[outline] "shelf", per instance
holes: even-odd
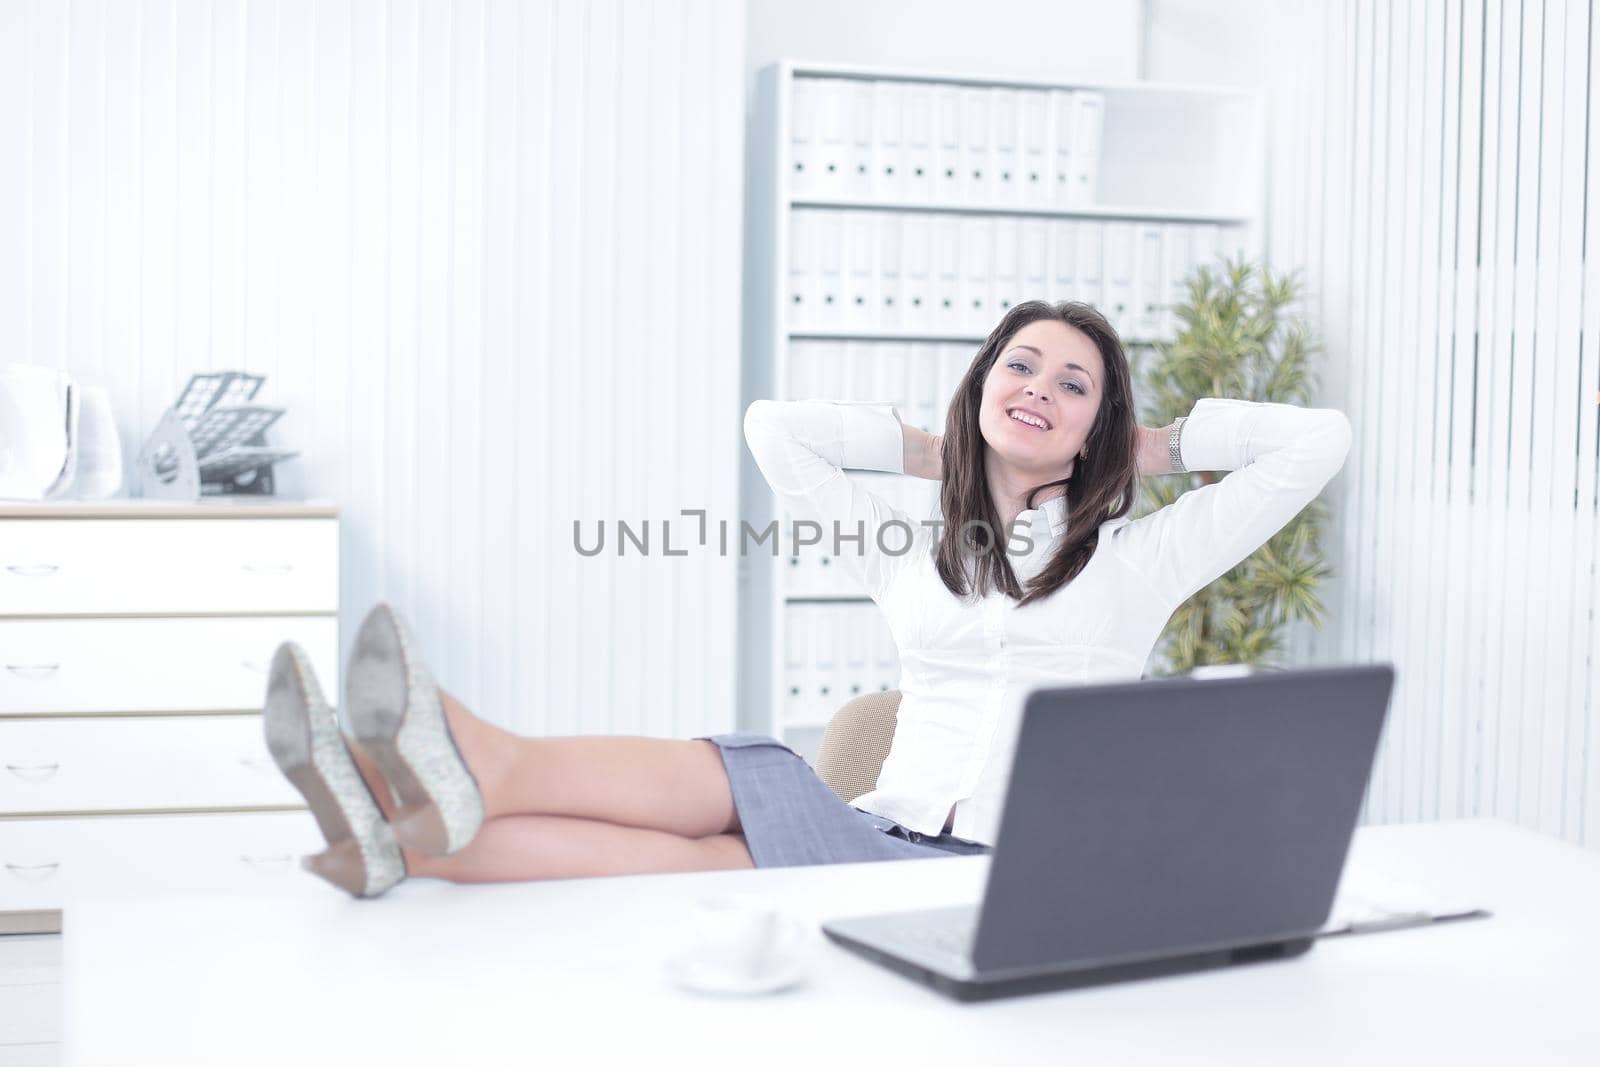
[[[988,205],[933,201],[919,202],[808,196],[789,198],[788,203],[791,208],[799,208],[999,216],[1021,216],[1064,219],[1071,218],[1229,225],[1247,225],[1253,221],[1250,217],[1234,213],[1117,206],[1086,206],[1067,208],[1054,208],[1018,205]]]
[[[872,597],[867,597],[866,593],[784,593],[784,603],[872,603]]]
[[[785,335],[791,340],[835,340],[975,343],[980,344],[987,339],[987,335],[973,333],[965,334],[954,331],[930,331],[926,332],[856,329],[801,329],[788,331]]]
[[[953,331],[940,331],[924,332],[846,329],[834,330],[800,329],[786,331],[785,336],[792,341],[849,341],[931,343],[964,343],[981,344],[987,340],[987,335],[958,333]],[[1127,336],[1119,338],[1124,346],[1150,346],[1160,343],[1170,343],[1171,339],[1151,339]]]
[[[1260,93],[1250,88],[1189,83],[1170,83],[1147,81],[1094,80],[1084,81],[997,77],[990,73],[890,67],[792,59],[781,62],[791,76],[893,81],[991,88],[1093,90],[1139,97],[1187,97],[1202,100],[1228,101],[1235,100],[1254,101]]]

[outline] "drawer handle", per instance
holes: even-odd
[[[275,763],[268,759],[252,756],[241,756],[238,761],[242,765],[254,771],[276,775],[279,773]]]
[[[244,668],[254,673],[265,676],[268,672],[268,666],[265,662],[247,659],[243,659],[240,663]]]
[[[292,863],[295,857],[291,854],[279,854],[281,855],[258,856],[244,855],[240,856],[241,861],[253,867],[259,868],[270,867],[280,867]]]
[[[242,564],[243,569],[252,573],[269,574],[278,574],[291,572],[294,568],[292,563],[247,563]]]
[[[14,674],[24,677],[45,677],[53,674],[60,669],[60,663],[30,665],[24,664],[7,664],[5,669]]]
[[[5,767],[11,773],[24,781],[33,782],[41,782],[46,781],[53,777],[60,769],[60,764],[56,763],[33,765],[20,765],[7,763]]]
[[[22,865],[6,863],[4,867],[19,879],[36,882],[43,881],[51,877],[56,873],[60,866],[59,861],[44,864],[32,865]]]
[[[7,571],[21,577],[43,577],[53,575],[59,571],[59,565],[51,564],[13,564],[6,567]]]

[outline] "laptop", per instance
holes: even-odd
[[[1037,690],[1027,697],[1002,817],[981,902],[976,905],[830,920],[822,929],[835,942],[959,1000],[979,1000],[1288,958],[1307,951],[1330,911],[1372,766],[1395,675],[1390,665],[1263,673],[1231,678],[1184,678]]]

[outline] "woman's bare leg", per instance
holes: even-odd
[[[670,833],[566,816],[514,815],[489,819],[464,850],[440,858],[403,850],[408,874],[466,883],[535,880],[748,868],[754,866],[741,834],[731,833],[692,839]]]
[[[585,818],[543,815],[505,815],[487,819],[471,842],[457,853],[439,858],[409,849],[402,849],[407,874],[459,882],[521,881],[614,875],[750,868],[754,865],[741,833],[717,833],[698,838]],[[393,819],[397,810],[375,763],[352,738],[348,745],[359,770],[387,818]]]
[[[720,751],[713,742],[662,739],[630,736],[530,738],[508,732],[475,716],[449,694],[442,694],[449,729],[483,795],[486,819],[510,815],[561,815],[659,831],[694,840],[741,830]]]

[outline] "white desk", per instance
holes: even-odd
[[[1600,1060],[1600,855],[1498,823],[1449,823],[1360,830],[1351,860],[1427,886],[1451,888],[1494,909],[1493,919],[1326,940],[1296,961],[963,1006],[848,953],[815,932],[810,979],[787,993],[743,1001],[680,992],[662,977],[662,962],[687,938],[683,916],[700,896],[730,889],[762,895],[815,919],[975,900],[987,857],[470,887],[415,880],[375,902],[354,902],[296,872],[275,896],[83,900],[64,935],[64,1064],[293,1064],[682,1063],[935,1064],[1051,1063],[1380,1064],[1422,1063],[1579,1064]]]

